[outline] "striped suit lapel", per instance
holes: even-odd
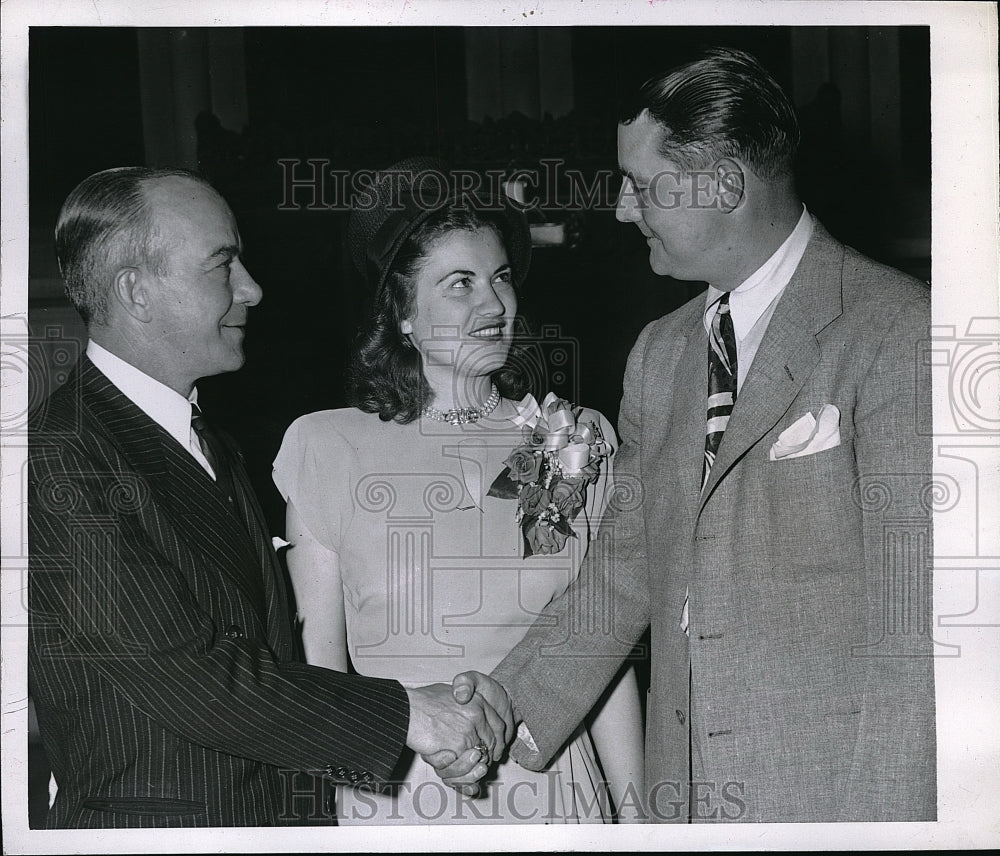
[[[265,599],[261,559],[247,533],[210,477],[186,450],[111,383],[87,358],[81,360],[81,389],[84,405],[93,412],[107,439],[114,444],[132,467],[148,481],[153,498],[188,547],[222,570],[256,606],[263,620]]]
[[[241,515],[246,522],[257,551],[263,581],[267,615],[266,623],[269,647],[282,659],[293,657],[292,620],[283,571],[270,539],[267,522],[251,484],[240,452],[225,432],[219,432],[222,442],[226,444],[233,465],[232,472],[238,507]]]

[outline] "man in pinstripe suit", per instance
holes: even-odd
[[[512,730],[509,708],[498,713],[483,702],[459,707],[445,684],[406,690],[398,682],[346,675],[295,662],[288,595],[261,513],[235,447],[205,424],[197,405],[197,379],[241,368],[246,315],[263,294],[240,260],[241,242],[229,207],[208,184],[186,171],[123,168],[95,174],[77,186],[63,207],[56,233],[57,253],[69,296],[88,326],[88,350],[66,383],[30,416],[29,491],[30,582],[29,683],[58,791],[47,821],[49,828],[268,825],[301,821],[303,796],[313,795],[314,783],[295,781],[301,770],[325,779],[377,787],[387,782],[404,748],[449,759],[501,752]],[[307,814],[313,821],[328,816],[319,788]]]

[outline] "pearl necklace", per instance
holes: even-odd
[[[495,384],[491,384],[491,394],[483,404],[475,407],[452,409],[443,412],[430,406],[425,406],[422,410],[422,415],[439,422],[449,423],[454,426],[470,423],[475,423],[491,414],[499,404],[501,399],[500,393]]]

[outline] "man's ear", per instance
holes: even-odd
[[[112,298],[130,315],[137,320],[144,323],[150,321],[152,317],[152,309],[149,298],[148,277],[135,267],[127,267],[118,271],[113,279]]]
[[[405,335],[409,335],[413,332],[413,328],[412,323],[410,319],[403,319],[400,323],[400,332]]]
[[[721,158],[714,166],[714,176],[717,186],[719,203],[722,210],[727,213],[736,209],[743,202],[745,191],[745,175],[742,165],[730,158]]]

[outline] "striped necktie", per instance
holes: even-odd
[[[737,390],[737,355],[735,335],[729,304],[730,295],[728,291],[719,302],[710,330],[708,354],[708,377],[707,426],[702,481],[702,489],[707,481],[736,400]]]
[[[725,430],[734,407],[737,393],[737,355],[735,335],[729,304],[730,293],[728,291],[719,302],[709,333],[708,362],[708,387],[706,436],[701,487],[705,487]],[[689,592],[686,592],[680,622],[681,631],[689,633]]]

